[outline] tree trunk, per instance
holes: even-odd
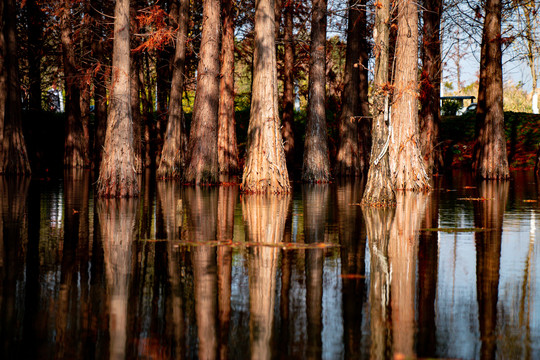
[[[373,110],[372,133],[373,144],[371,151],[370,164],[366,186],[362,199],[362,203],[367,205],[384,206],[390,206],[395,204],[395,195],[391,181],[390,174],[388,148],[390,139],[389,134],[389,86],[388,82],[389,64],[389,56],[388,49],[390,29],[390,0],[381,0],[381,6],[376,8],[375,19],[374,37],[375,71],[373,89]]]
[[[104,197],[127,197],[138,196],[139,191],[135,168],[135,158],[133,146],[133,132],[130,101],[130,53],[129,30],[129,0],[117,0],[115,10],[112,76],[112,88],[105,144],[97,185],[98,195]]]
[[[8,0],[0,3],[0,20],[3,25],[0,29],[0,126],[0,174],[30,174],[31,170],[22,130],[20,84],[17,54],[16,17],[16,5],[14,0]]]
[[[359,103],[360,99],[358,95],[360,76],[360,40],[362,36],[360,29],[361,25],[360,20],[362,11],[355,6],[357,0],[349,0],[349,11],[344,79],[344,84],[342,108],[342,112],[339,121],[339,145],[336,162],[336,174],[342,176],[359,176],[361,172],[359,165],[359,144],[358,127]]]
[[[30,98],[29,105],[29,109],[33,111],[41,111],[41,98],[42,94],[41,89],[41,71],[40,69],[41,59],[43,55],[42,50],[43,18],[40,6],[38,5],[36,0],[27,0],[26,4],[28,15],[28,73],[30,83],[29,88]]]
[[[284,150],[289,173],[292,169],[295,161],[294,156],[295,145],[293,128],[294,118],[294,37],[293,32],[294,28],[293,17],[295,0],[289,0],[285,2],[284,13],[284,37],[283,80],[283,98],[282,102],[283,112],[283,116],[281,133],[284,141]]]
[[[142,173],[143,168],[142,157],[142,120],[140,94],[140,84],[138,81],[138,75],[140,64],[140,54],[136,53],[132,56],[130,68],[131,85],[130,90],[130,103],[132,114],[133,133],[134,135],[133,144],[135,163],[135,169],[136,173]],[[134,10],[131,16],[135,15]]]
[[[330,172],[329,155],[327,139],[325,102],[326,72],[326,22],[327,0],[313,0],[313,6],[310,51],[309,88],[308,113],[306,128],[302,180],[310,182],[327,182],[330,178]]]
[[[394,101],[391,122],[392,140],[389,147],[389,156],[392,181],[395,188],[402,190],[424,191],[430,189],[429,180],[421,154],[420,147],[418,116],[418,68],[417,64],[418,34],[417,28],[418,22],[418,4],[410,0],[401,3],[398,13],[398,31],[396,43],[396,58],[394,93]]]
[[[202,38],[200,52],[200,58],[197,71],[197,86],[188,149],[188,164],[184,176],[186,181],[197,184],[206,183],[218,183],[217,135],[219,96],[219,87],[220,65],[219,61],[220,1],[216,0],[204,0],[203,11]]]
[[[421,72],[420,92],[421,110],[419,119],[420,123],[421,145],[423,157],[428,175],[437,173],[442,169],[443,161],[441,149],[439,145],[440,113],[440,91],[442,71],[440,29],[441,16],[442,10],[442,0],[424,0],[423,19],[422,74]]]
[[[234,174],[239,172],[238,153],[235,125],[234,90],[234,15],[233,6],[234,0],[223,1],[223,7],[222,12],[223,16],[221,60],[220,96],[219,101],[218,132],[218,160],[220,173],[227,174]]]
[[[251,108],[247,142],[247,158],[244,170],[242,187],[244,192],[261,193],[288,193],[290,189],[289,179],[281,135],[278,107],[277,74],[275,43],[274,0],[256,0],[255,11],[255,30],[253,64],[253,79]]]
[[[501,36],[501,18],[502,4],[500,0],[487,0],[486,5],[486,13],[483,31],[480,74],[479,91],[477,114],[477,127],[478,131],[476,148],[474,154],[474,162],[473,167],[478,177],[485,179],[505,179],[509,177],[509,171],[504,128],[503,93]]]
[[[157,172],[158,178],[177,178],[181,177],[184,166],[184,161],[187,144],[187,138],[185,122],[182,106],[182,97],[184,86],[184,76],[185,64],[189,1],[187,0],[178,0],[173,2],[171,12],[176,12],[176,19],[178,26],[178,30],[176,40],[176,46],[173,64],[173,70],[171,87],[169,105],[169,114],[168,121],[163,148]]]
[[[61,21],[61,38],[65,80],[66,110],[67,122],[66,120],[65,141],[64,166],[72,168],[83,168],[89,166],[89,148],[88,139],[85,138],[81,116],[80,100],[81,96],[79,73],[79,66],[75,57],[75,43],[72,38],[73,34],[71,20],[71,1],[64,0]]]
[[[359,151],[357,160],[359,164],[360,171],[364,174],[369,170],[369,165],[372,142],[371,130],[372,126],[372,121],[370,117],[370,106],[368,97],[369,87],[368,64],[370,53],[367,31],[367,14],[366,9],[368,5],[366,0],[360,1],[360,15],[358,19],[359,25],[358,31],[360,32],[360,47],[358,63],[359,71],[359,85],[358,89],[359,99],[359,114],[361,118],[358,125],[359,134],[358,135]]]

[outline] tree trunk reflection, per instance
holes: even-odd
[[[480,355],[481,359],[495,359],[497,347],[497,311],[502,232],[503,219],[509,190],[509,181],[483,181],[479,187],[479,197],[487,199],[483,201],[476,201],[474,205],[474,215],[475,227],[486,229],[475,233],[476,246],[477,296],[480,334],[482,343]]]
[[[271,339],[274,317],[275,291],[279,249],[273,246],[267,246],[263,244],[275,244],[282,241],[284,232],[286,218],[290,199],[290,195],[247,195],[242,198],[242,207],[248,241],[254,243],[261,243],[261,246],[254,246],[249,249],[248,261],[249,285],[250,335],[251,359],[270,359],[272,355],[271,350]]]

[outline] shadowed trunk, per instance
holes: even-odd
[[[430,175],[438,172],[442,169],[443,163],[441,148],[439,145],[440,113],[440,89],[442,73],[440,27],[442,12],[442,0],[423,0],[423,35],[422,58],[422,70],[420,84],[420,95],[421,109],[419,117],[421,147],[427,173]]]
[[[40,67],[43,54],[42,49],[43,21],[43,17],[40,6],[36,0],[27,0],[26,4],[28,15],[28,67],[30,88],[29,93],[30,97],[29,104],[29,109],[32,111],[41,111],[42,96],[41,85],[41,71]]]
[[[140,91],[139,82],[137,81],[140,64],[140,54],[133,54],[130,69],[131,84],[130,93],[130,102],[132,114],[133,134],[133,147],[135,164],[134,164],[136,173],[142,173],[143,166],[142,161],[142,115],[140,109]],[[132,16],[135,14],[133,11]]]
[[[184,176],[186,181],[197,184],[206,183],[218,183],[218,175],[217,141],[218,131],[219,85],[220,66],[219,59],[220,39],[219,35],[220,27],[220,0],[206,0],[203,4],[203,12],[202,35],[200,51],[200,58],[197,71],[197,86],[193,109],[193,115],[189,140],[187,165]]]
[[[295,157],[294,155],[295,145],[293,128],[294,118],[294,49],[295,45],[293,32],[294,28],[293,20],[295,0],[287,0],[284,5],[284,35],[283,39],[284,45],[283,72],[283,97],[282,101],[283,115],[281,133],[283,138],[285,155],[289,173],[290,173],[294,165]]]
[[[17,52],[16,19],[16,4],[14,0],[7,0],[0,4],[0,19],[4,25],[0,29],[0,131],[0,174],[30,174],[31,170],[22,130],[20,85]]]
[[[138,196],[139,191],[135,168],[135,158],[133,146],[133,131],[131,115],[130,94],[130,53],[129,30],[129,0],[118,0],[116,3],[115,12],[113,57],[112,88],[105,144],[97,184],[98,195],[104,197],[127,197]]]
[[[373,89],[373,98],[372,145],[369,170],[365,190],[362,199],[362,203],[368,205],[383,206],[387,206],[395,204],[395,196],[391,182],[388,149],[390,140],[389,133],[389,118],[390,114],[389,103],[389,55],[388,51],[390,28],[390,0],[381,0],[381,6],[376,8],[375,19],[374,37],[375,69]]]
[[[274,0],[257,0],[255,8],[255,30],[253,64],[253,75],[252,96],[247,143],[247,156],[243,174],[242,191],[249,193],[288,193],[290,189],[289,179],[280,129],[278,106],[276,53],[275,46],[275,31]]]
[[[169,114],[167,127],[160,162],[157,171],[158,178],[178,178],[182,176],[187,148],[187,133],[182,106],[182,97],[184,86],[184,77],[188,20],[189,0],[176,0],[171,5],[171,13],[176,16],[176,21],[178,25],[178,30],[176,36],[176,47],[173,62],[173,69],[169,105]]]
[[[330,178],[330,174],[329,153],[327,139],[326,114],[326,42],[327,0],[313,0],[313,7],[311,29],[310,57],[309,72],[309,83],[308,114],[306,128],[302,180],[310,182],[327,182]]]
[[[509,175],[508,161],[504,128],[503,93],[502,57],[501,42],[501,20],[502,2],[498,0],[487,0],[486,5],[486,12],[482,36],[479,90],[477,112],[477,142],[475,146],[473,167],[478,177],[485,179],[507,179]]]
[[[418,57],[417,53],[418,43],[418,4],[411,0],[400,3],[398,14],[398,30],[396,43],[394,95],[391,118],[391,124],[392,140],[389,146],[389,156],[392,182],[395,189],[403,190],[424,191],[430,188],[429,181],[420,149],[418,114]]]

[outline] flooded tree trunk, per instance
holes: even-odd
[[[63,3],[63,10],[61,20],[61,38],[64,70],[65,82],[66,106],[66,115],[67,117],[65,135],[64,166],[74,168],[83,168],[89,166],[88,139],[85,138],[81,116],[80,102],[81,94],[79,75],[79,66],[76,61],[75,54],[75,43],[72,38],[73,34],[71,20],[71,1],[65,0]]]
[[[162,152],[159,165],[157,171],[157,178],[177,178],[181,177],[184,166],[184,159],[186,155],[187,145],[187,134],[182,106],[182,97],[184,86],[184,77],[188,20],[189,0],[177,0],[171,4],[171,12],[173,15],[176,11],[175,19],[178,25],[178,30],[176,35],[175,50],[169,103],[168,120]]]
[[[359,152],[357,161],[362,175],[366,174],[369,169],[369,165],[372,145],[372,136],[371,131],[372,127],[372,123],[369,99],[369,88],[370,84],[368,64],[371,52],[368,32],[367,7],[367,0],[361,0],[359,7],[360,16],[357,20],[360,24],[358,30],[361,34],[360,40],[359,59],[358,57],[359,77],[358,91],[359,97],[359,114],[361,117],[358,124],[358,134]]]
[[[278,106],[277,73],[275,43],[274,0],[257,0],[255,10],[255,26],[252,97],[247,140],[247,156],[243,174],[242,191],[250,193],[287,193],[291,191],[280,129]]]
[[[40,67],[43,54],[42,50],[43,20],[41,9],[36,0],[26,0],[26,7],[28,14],[28,67],[30,88],[29,93],[30,97],[29,102],[29,109],[33,111],[41,111],[42,107],[41,72]]]
[[[422,69],[420,83],[420,95],[421,109],[419,117],[421,147],[427,173],[429,175],[437,173],[442,169],[443,161],[441,149],[439,145],[440,113],[440,91],[442,72],[440,27],[442,12],[442,0],[423,0],[423,35],[422,58]]]
[[[283,96],[282,101],[283,115],[281,133],[283,138],[285,155],[288,168],[290,173],[293,168],[295,159],[294,152],[295,146],[293,126],[294,122],[294,67],[294,48],[295,44],[293,32],[294,28],[294,24],[293,20],[295,1],[285,1],[284,8],[284,35],[283,39],[284,45],[283,70]]]
[[[218,125],[218,160],[220,173],[227,174],[235,174],[239,172],[238,151],[236,136],[235,122],[234,89],[234,11],[233,6],[234,0],[229,0],[221,2],[223,6],[222,13],[223,20],[222,33],[221,66],[220,91]]]
[[[290,199],[289,195],[274,196],[262,194],[243,196],[242,201],[242,210],[246,227],[246,234],[249,242],[262,244],[258,246],[249,247],[248,269],[249,279],[250,341],[251,359],[272,359],[272,344],[271,340],[274,318],[274,308],[276,292],[276,279],[278,263],[279,248],[274,246],[264,246],[278,243],[282,241]]]
[[[136,173],[142,173],[143,166],[142,161],[142,115],[140,109],[141,102],[140,101],[140,91],[138,79],[138,73],[140,65],[140,54],[136,53],[132,55],[130,70],[131,85],[130,90],[130,102],[132,115],[133,133],[133,147],[135,164],[134,164]],[[132,9],[132,17],[136,14]]]
[[[477,142],[475,146],[473,167],[478,177],[485,179],[507,179],[509,175],[508,161],[504,128],[503,91],[501,36],[501,18],[502,4],[500,0],[487,0],[486,5],[486,12],[483,31],[481,50],[481,60],[477,116]]]
[[[396,43],[394,95],[391,116],[391,139],[389,147],[389,157],[392,181],[395,189],[403,190],[424,191],[430,188],[429,182],[420,148],[418,117],[418,68],[417,63],[418,33],[417,29],[418,21],[418,3],[408,0],[401,3],[398,12],[398,30]]]
[[[390,0],[381,0],[381,6],[376,8],[375,19],[374,37],[375,71],[373,89],[373,99],[372,144],[369,170],[365,190],[362,199],[362,203],[367,205],[388,206],[395,204],[395,196],[391,180],[390,173],[388,149],[390,140],[389,133],[389,118],[390,114],[389,103],[389,54],[388,52],[390,28]]]
[[[184,176],[186,181],[197,184],[206,183],[218,183],[217,135],[219,98],[219,86],[220,66],[219,59],[220,39],[219,35],[220,27],[220,0],[205,0],[203,6],[203,13],[202,36],[200,52],[200,58],[197,71],[197,88],[194,103],[194,108],[189,141],[187,165]]]
[[[302,180],[310,182],[328,182],[330,178],[329,149],[328,151],[326,120],[326,42],[327,0],[313,0],[313,7],[311,29],[310,57],[309,72],[309,83],[308,114],[306,128],[303,165],[302,174]]]
[[[115,8],[114,36],[112,86],[105,145],[97,183],[97,194],[102,197],[127,197],[138,196],[139,191],[135,168],[135,158],[133,146],[133,132],[130,101],[130,53],[129,30],[129,0],[117,0]]]
[[[501,182],[493,181],[484,181],[480,184],[479,196],[491,200],[474,202],[474,219],[475,227],[487,230],[475,232],[476,252],[476,268],[478,315],[481,342],[480,359],[494,359],[497,352],[497,339],[500,327],[497,326],[497,309],[499,290],[500,269],[503,221],[509,189],[509,183],[505,181]]]
[[[30,174],[31,170],[22,130],[20,85],[17,53],[18,49],[17,45],[16,18],[16,4],[14,0],[8,0],[0,3],[0,18],[4,25],[0,30],[0,134],[0,174]]]

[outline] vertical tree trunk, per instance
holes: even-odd
[[[476,148],[474,154],[474,162],[473,167],[478,177],[485,179],[505,179],[509,177],[508,161],[504,128],[503,93],[501,35],[501,18],[502,4],[500,0],[487,0],[486,5],[486,13],[483,31],[481,54],[480,76],[477,115],[477,127],[478,131]]]
[[[88,140],[84,135],[80,104],[81,94],[81,86],[79,78],[79,66],[75,57],[75,43],[72,38],[73,34],[71,20],[72,16],[71,11],[71,1],[64,0],[61,21],[61,38],[65,80],[66,110],[67,122],[66,120],[65,141],[64,166],[74,168],[83,168],[89,166],[89,145]]]
[[[197,71],[197,88],[195,97],[193,115],[188,148],[188,164],[184,176],[185,180],[196,184],[207,183],[218,183],[217,135],[219,96],[219,86],[220,66],[219,62],[220,0],[204,0],[203,11],[202,38],[200,52],[200,58]]]
[[[28,15],[28,61],[30,89],[30,94],[29,109],[33,111],[41,111],[41,71],[40,69],[41,59],[43,55],[42,51],[43,17],[41,11],[41,9],[36,0],[27,0],[26,4]]]
[[[418,116],[418,68],[417,63],[418,55],[418,7],[417,3],[411,0],[401,2],[398,14],[398,31],[396,43],[396,61],[394,91],[394,102],[392,110],[391,127],[392,134],[389,149],[390,166],[393,185],[397,189],[404,190],[423,191],[430,188],[429,181],[421,154],[420,147]]]
[[[220,173],[229,174],[234,174],[239,171],[238,156],[238,152],[235,127],[234,88],[234,11],[233,6],[234,0],[228,0],[222,2],[223,7],[222,12],[223,16],[221,62],[220,94],[219,103],[218,130],[218,160]]]
[[[422,153],[428,175],[437,173],[441,170],[443,163],[442,153],[439,145],[440,113],[440,92],[442,69],[440,31],[440,26],[442,10],[442,0],[424,0],[423,5],[423,35],[422,58],[422,69],[420,85],[420,92],[421,110],[419,119],[420,125],[420,135]]]
[[[253,78],[250,120],[248,131],[246,164],[244,170],[242,187],[244,192],[267,193],[265,192],[281,193],[290,191],[289,179],[281,135],[278,107],[274,12],[274,0],[256,0],[255,9],[255,30],[253,64]]]
[[[140,64],[140,54],[132,54],[130,69],[131,86],[130,89],[130,103],[132,114],[133,133],[134,135],[133,143],[135,167],[136,173],[142,173],[143,168],[142,157],[142,120],[140,94],[140,84],[138,80],[138,75]],[[134,15],[133,11],[132,15]]]
[[[295,145],[293,128],[294,118],[294,37],[293,33],[294,27],[293,19],[295,0],[287,0],[284,7],[284,37],[283,80],[283,97],[282,101],[283,113],[282,127],[281,132],[284,143],[284,150],[289,171],[292,170],[294,163],[294,155]]]
[[[359,99],[359,114],[361,118],[358,124],[358,135],[359,151],[357,160],[359,164],[360,171],[364,174],[369,170],[369,166],[372,143],[371,128],[372,130],[372,121],[370,117],[370,106],[368,97],[369,89],[368,63],[370,54],[370,47],[368,39],[367,12],[367,0],[361,0],[359,8],[360,15],[357,20],[359,23],[358,30],[360,33],[360,42],[358,63],[359,71],[359,85],[358,89]]]
[[[173,70],[169,104],[169,114],[168,121],[163,148],[157,172],[158,178],[179,178],[182,174],[187,143],[187,138],[186,129],[182,105],[182,97],[184,86],[184,77],[188,20],[189,0],[178,0],[173,2],[171,10],[172,13],[176,12],[176,20],[178,27],[178,31],[176,35],[176,46],[173,64]]]
[[[343,99],[342,106],[342,111],[339,121],[339,145],[336,162],[336,174],[342,176],[359,176],[361,172],[359,166],[359,139],[358,132],[359,98],[358,94],[360,77],[360,40],[362,36],[360,29],[362,25],[360,22],[361,10],[356,7],[357,0],[349,0],[349,5],[346,56],[345,62]]]
[[[390,0],[381,0],[381,6],[376,8],[374,34],[375,71],[373,89],[373,108],[372,137],[373,143],[371,151],[370,164],[366,186],[361,203],[368,205],[388,206],[396,203],[390,175],[388,148],[390,139],[389,135],[389,86],[388,82],[389,76],[389,48],[390,20]]]
[[[0,106],[0,174],[8,173],[17,174],[31,174],[30,165],[22,130],[20,84],[17,54],[16,17],[16,5],[14,0],[7,0],[0,4]]]
[[[115,9],[112,84],[112,88],[105,144],[97,185],[98,195],[104,197],[127,197],[138,196],[139,191],[135,169],[135,159],[133,145],[133,132],[130,101],[130,53],[129,30],[129,0],[117,0]]]
[[[327,182],[330,178],[330,172],[329,155],[327,139],[326,118],[325,104],[326,102],[325,90],[326,86],[326,22],[327,0],[313,0],[313,7],[311,33],[310,56],[309,83],[308,115],[306,127],[302,180],[312,182]]]

